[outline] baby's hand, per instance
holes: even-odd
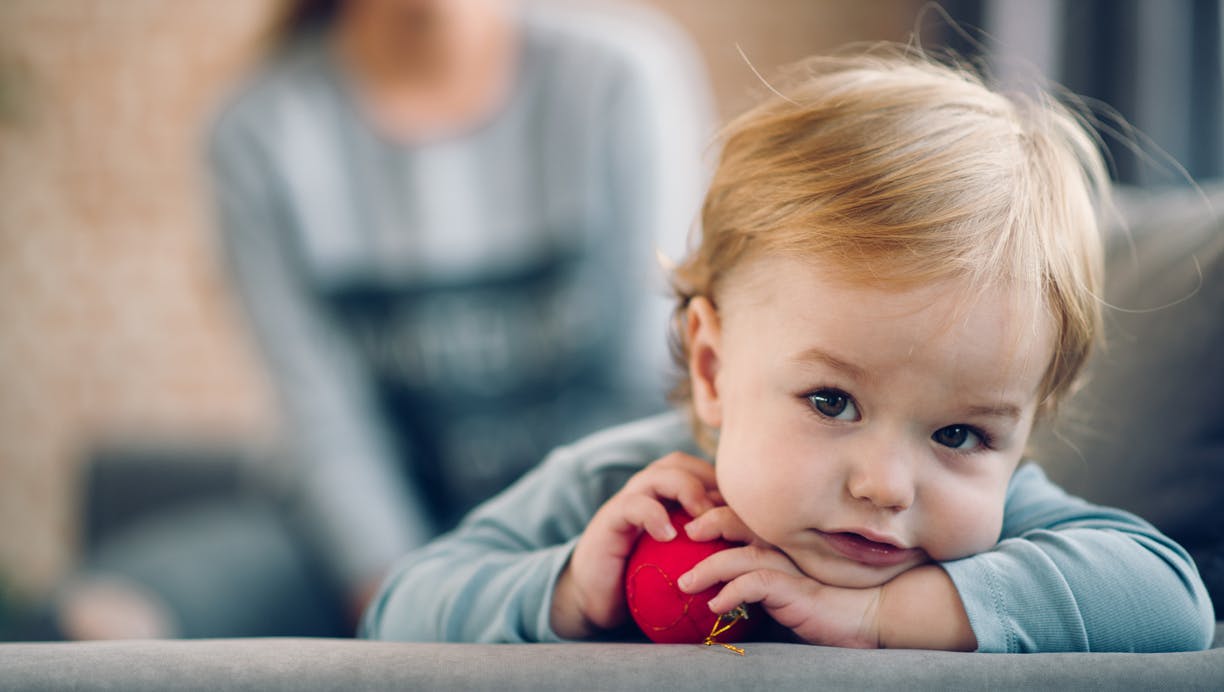
[[[813,644],[858,648],[876,648],[880,647],[879,608],[882,587],[855,589],[830,586],[815,580],[801,572],[784,553],[756,538],[730,509],[724,506],[710,512],[700,520],[690,523],[689,535],[698,541],[720,536],[729,540],[751,543],[742,547],[722,551],[705,559],[680,578],[678,585],[685,593],[698,593],[721,581],[727,583],[709,605],[714,612],[725,613],[743,603],[760,603],[774,620],[792,631],[804,641]]]
[[[692,456],[677,452],[657,460],[632,477],[620,491],[606,501],[596,513],[580,537],[570,561],[560,576],[554,591],[551,618],[552,628],[560,637],[574,639],[587,637],[599,631],[613,628],[627,621],[628,613],[624,595],[624,574],[626,560],[643,530],[663,543],[675,537],[675,530],[670,522],[665,501],[677,501],[690,516],[699,517],[720,502],[713,467],[707,462]]]

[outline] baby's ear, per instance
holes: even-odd
[[[721,327],[717,310],[707,298],[699,296],[692,299],[687,307],[686,324],[689,359],[688,365],[692,394],[692,405],[697,416],[707,427],[718,428],[721,424],[721,402],[719,397],[718,380],[721,360]]]

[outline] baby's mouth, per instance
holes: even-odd
[[[878,567],[887,567],[897,565],[913,559],[922,551],[916,548],[904,548],[888,543],[873,540],[854,532],[825,533],[820,533],[834,550],[847,559],[866,565]]]

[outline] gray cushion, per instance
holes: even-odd
[[[1054,480],[1073,493],[1096,502],[1131,510],[1192,548],[1224,545],[1224,370],[1224,184],[1205,185],[1206,201],[1192,190],[1128,191],[1120,197],[1126,225],[1113,227],[1108,238],[1105,315],[1107,347],[1089,363],[1087,387],[1067,401],[1054,425],[1041,428],[1034,437],[1033,454]]]
[[[897,650],[865,651],[787,644],[748,644],[744,658],[720,648],[695,645],[612,644],[543,644],[521,645],[411,644],[325,639],[241,639],[227,640],[100,642],[0,645],[0,688],[28,690],[93,689],[139,690],[486,689],[508,690],[575,689],[747,690],[904,689],[1215,689],[1224,677],[1224,648],[1188,653],[1146,654],[980,654]]]

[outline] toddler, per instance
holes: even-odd
[[[664,542],[676,537],[666,512],[674,502],[696,518],[683,529],[695,540],[729,539],[746,545],[714,554],[680,577],[679,587],[690,594],[724,583],[708,607],[722,613],[742,603],[760,603],[786,638],[823,645],[993,651],[1182,650],[1209,646],[1215,617],[1196,569],[1184,550],[1136,516],[1069,498],[1022,458],[1031,426],[1070,391],[1100,329],[1101,244],[1094,210],[1108,199],[1108,179],[1094,141],[1072,113],[1048,98],[995,93],[971,73],[901,47],[882,46],[803,63],[790,86],[727,126],[720,162],[703,207],[701,244],[675,272],[678,301],[673,338],[684,375],[676,391],[678,412],[609,430],[557,451],[513,487],[474,511],[457,530],[401,560],[366,614],[365,635],[382,639],[490,642],[555,641],[626,636],[630,624],[624,597],[624,563],[643,531]]]

